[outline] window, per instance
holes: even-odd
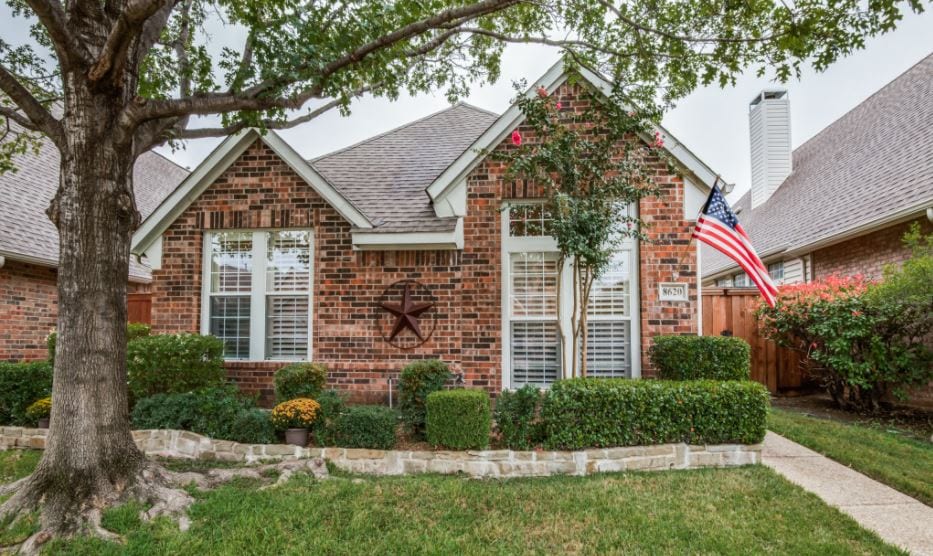
[[[205,298],[202,331],[223,339],[226,359],[275,360],[300,360],[309,358],[312,235],[308,230],[277,230],[273,231],[229,231],[210,233],[206,237]]]
[[[748,287],[752,285],[746,273],[742,273],[735,276],[733,281],[735,287]]]
[[[510,388],[519,388],[525,385],[547,386],[564,375],[564,370],[570,366],[568,359],[573,347],[570,319],[572,308],[572,273],[568,266],[561,277],[559,252],[555,239],[548,234],[551,219],[541,204],[516,204],[503,211],[503,350],[504,384]],[[613,259],[611,268],[593,285],[588,310],[588,331],[587,364],[589,377],[631,377],[637,367],[639,354],[632,350],[637,333],[637,324],[631,316],[637,313],[636,287],[633,282],[632,268],[636,246],[632,241],[623,242]]]
[[[770,277],[772,281],[777,282],[783,280],[784,276],[784,261],[779,261],[774,263],[768,264],[768,272]]]

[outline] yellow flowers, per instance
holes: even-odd
[[[306,428],[313,424],[319,414],[321,407],[317,401],[309,398],[296,398],[279,404],[272,410],[271,419],[274,426],[279,429],[298,428]]]
[[[26,412],[27,416],[33,419],[37,419],[49,417],[52,406],[52,402],[50,396],[37,400],[27,407]]]

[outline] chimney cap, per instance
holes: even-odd
[[[785,98],[789,92],[785,89],[773,88],[771,89],[765,89],[758,93],[750,102],[750,106],[755,106],[765,100],[775,100]]]

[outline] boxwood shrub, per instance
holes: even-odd
[[[528,450],[539,444],[542,440],[542,428],[539,414],[541,401],[543,397],[541,391],[536,387],[529,384],[515,391],[506,390],[502,391],[496,401],[494,413],[495,423],[503,444],[512,449],[521,450]]]
[[[352,448],[390,449],[394,447],[396,439],[396,428],[398,424],[398,417],[396,411],[384,406],[361,405],[347,407],[335,420],[333,427],[333,442],[336,446]]]
[[[433,392],[428,395],[426,406],[426,431],[427,441],[434,445],[452,449],[482,449],[488,445],[491,426],[490,400],[488,394],[481,390],[458,389]]]
[[[290,364],[276,371],[274,378],[275,401],[278,403],[298,398],[308,398],[317,399],[326,385],[327,369],[322,364],[301,362]]]
[[[398,383],[399,397],[399,406],[403,419],[415,436],[420,436],[424,433],[425,423],[426,401],[428,396],[433,392],[441,390],[445,384],[452,376],[446,364],[439,360],[428,359],[412,362],[402,370]]]
[[[545,431],[545,446],[550,449],[579,449],[589,447],[631,446],[683,442],[698,444],[741,443],[748,444],[761,442],[764,437],[769,405],[769,394],[762,384],[751,381],[675,381],[608,379],[567,379],[553,384],[542,405],[542,418]]]
[[[253,399],[243,395],[233,386],[198,389],[192,392],[159,394],[138,400],[131,414],[133,429],[172,429],[192,431],[216,439],[229,440],[246,443],[271,443],[275,441],[275,433],[267,413],[257,408]]]
[[[223,341],[215,337],[190,334],[170,334],[139,337],[128,343],[127,363],[129,386],[130,391],[137,400],[157,394],[166,393],[181,393],[203,388],[220,386],[224,383],[223,354]]]
[[[691,380],[700,379],[723,380],[748,380],[750,376],[750,346],[744,339],[733,337],[707,336],[661,336],[655,337],[649,352],[652,363],[658,370],[659,378],[671,380]]]
[[[9,362],[0,362],[0,424],[11,425],[35,425],[35,421],[26,414],[26,409],[34,402],[39,399],[50,396],[52,387],[52,364],[46,361],[13,363]]]

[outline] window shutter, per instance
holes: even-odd
[[[561,364],[560,351],[560,345],[557,328],[557,323],[553,321],[528,321],[524,322],[513,322],[511,326],[511,352],[512,386],[516,388],[526,385],[547,386],[559,378]]]

